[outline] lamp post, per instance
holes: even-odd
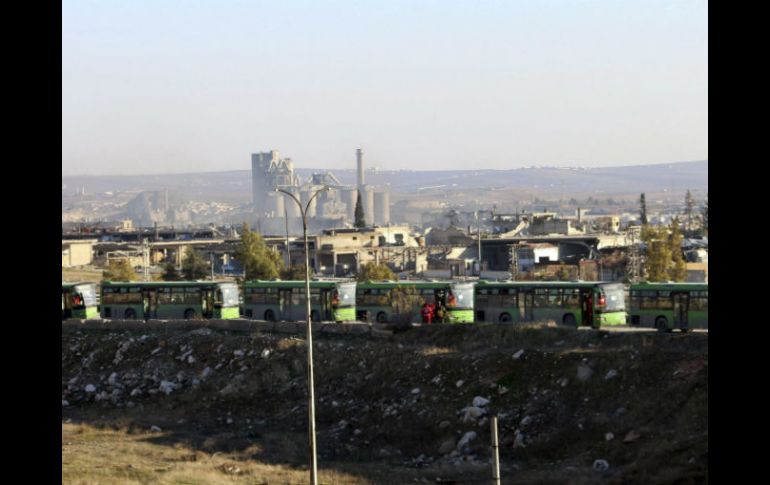
[[[316,446],[314,388],[312,347],[312,334],[310,293],[309,276],[309,252],[307,232],[307,220],[306,215],[309,207],[314,198],[320,193],[329,189],[328,185],[316,191],[310,198],[304,208],[300,200],[291,192],[281,189],[274,189],[291,197],[298,205],[301,212],[303,223],[303,233],[305,253],[305,267],[306,311],[307,333],[307,353],[308,393],[308,411],[309,427],[308,434],[310,461],[309,465],[310,473],[311,485],[317,485],[317,469]]]

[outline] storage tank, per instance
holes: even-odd
[[[389,196],[389,192],[385,191],[379,191],[374,193],[374,216],[375,224],[380,225],[386,225],[390,223]]]
[[[307,214],[308,218],[316,217],[318,200],[318,196],[314,197],[307,210]],[[314,191],[310,190],[304,190],[300,192],[300,199],[302,203],[303,208],[306,207],[308,202],[314,193]]]
[[[284,217],[284,211],[285,205],[284,196],[282,193],[274,192],[268,192],[266,197],[267,201],[267,206],[265,210],[269,217]]]
[[[372,187],[368,186],[362,186],[365,188],[362,192],[362,200],[364,212],[364,218],[368,227],[374,224],[374,191]]]
[[[346,203],[346,216],[350,223],[354,223],[355,210],[355,206],[357,201],[358,190],[355,188],[346,188],[341,190],[341,202]]]

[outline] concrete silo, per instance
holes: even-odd
[[[390,203],[389,198],[389,192],[385,191],[374,192],[374,222],[378,225],[386,225],[390,223],[390,212],[389,207]]]

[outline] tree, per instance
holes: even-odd
[[[161,279],[164,281],[177,281],[181,279],[180,275],[175,266],[173,262],[168,262],[164,267],[164,271],[162,274]]]
[[[687,274],[686,267],[682,251],[682,234],[679,228],[679,223],[678,219],[674,218],[671,223],[670,230],[669,242],[672,259],[672,263],[669,269],[669,280],[674,281],[685,281]]]
[[[358,192],[354,216],[355,220],[354,221],[354,227],[357,228],[362,229],[366,227],[366,225],[363,208],[361,195],[360,190]]]
[[[258,279],[262,279],[266,280],[278,278],[284,267],[283,261],[277,252],[268,248],[260,234],[256,232],[250,231],[248,225],[244,222],[242,230],[241,241],[235,252],[235,257],[243,265],[246,280]]]
[[[647,226],[643,233],[643,237],[647,247],[645,263],[644,267],[647,281],[658,282],[667,281],[669,278],[669,269],[672,260],[670,247],[666,228],[659,228]]]
[[[103,280],[108,281],[133,281],[138,280],[138,277],[127,259],[123,259],[121,260],[113,260],[109,261],[107,269],[103,271]]]
[[[366,281],[391,280],[395,280],[396,278],[395,274],[391,271],[389,267],[384,264],[367,263],[362,266],[358,276],[358,281]]]
[[[282,269],[280,277],[284,280],[294,280],[292,281],[300,280],[304,281],[306,274],[305,264],[301,265],[292,265],[291,267]]]
[[[689,231],[692,229],[692,218],[694,210],[695,204],[695,200],[691,193],[689,188],[686,193],[685,200],[685,205],[684,214],[686,218],[686,230]]]
[[[648,225],[647,209],[646,204],[645,193],[642,193],[640,199],[640,216],[641,224],[644,226]]]
[[[206,277],[209,272],[209,264],[193,249],[189,250],[182,263],[182,273],[184,279],[189,281],[203,279]]]

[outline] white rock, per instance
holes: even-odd
[[[480,396],[475,396],[472,402],[472,403],[474,407],[483,407],[490,403],[490,400]]]
[[[605,471],[609,469],[609,465],[607,461],[602,459],[598,459],[594,461],[593,465],[593,469],[597,470],[598,471]]]
[[[605,434],[605,439],[606,441],[610,441],[614,439],[614,433],[610,432],[609,432]]]
[[[486,411],[482,408],[472,406],[465,408],[462,410],[465,414],[463,418],[463,422],[467,423],[468,422],[478,418],[484,415]]]
[[[517,430],[515,433],[514,441],[513,446],[515,448],[523,448],[525,447],[524,440],[524,434],[520,432]]]
[[[207,366],[201,373],[200,376],[202,379],[206,379],[209,376],[214,372],[211,368]]]
[[[609,380],[617,376],[619,372],[614,369],[610,369],[605,376],[605,380]]]
[[[464,381],[462,380],[458,380],[456,383],[456,387],[458,388],[462,387],[462,386],[464,383]]]
[[[420,389],[419,388],[415,388],[411,390],[411,394],[416,395],[420,393]]]
[[[116,372],[112,372],[108,379],[108,383],[111,385],[115,385],[117,382],[117,374]]]
[[[96,387],[92,384],[87,384],[85,387],[85,392],[89,393],[93,393],[96,392]]]
[[[155,425],[154,425],[149,429],[153,432],[161,432],[162,430],[161,428]]]
[[[563,378],[559,380],[558,383],[561,387],[566,387],[569,382],[570,381],[566,378]]]
[[[187,357],[187,362],[188,364],[192,364],[197,360],[191,355]]]
[[[477,433],[473,431],[470,431],[465,433],[457,445],[457,450],[461,450],[466,447],[469,443],[477,437]]]
[[[442,455],[448,454],[454,450],[456,446],[456,442],[454,438],[450,438],[442,442],[442,443],[439,448],[438,453]]]
[[[530,416],[525,416],[520,422],[520,426],[524,427],[531,423],[533,418]]]
[[[242,350],[235,350],[234,352],[233,350],[233,355],[238,358],[243,357],[245,354],[246,353]]]
[[[64,407],[69,406],[69,402],[66,400],[62,400],[62,407]]]
[[[167,395],[169,395],[176,389],[177,385],[170,381],[168,381],[162,380],[159,386],[159,390],[163,392]]]
[[[264,349],[263,350],[261,353],[261,357],[264,359],[268,358],[271,352],[268,348]]]
[[[523,355],[525,350],[521,349],[514,354],[513,355],[513,359],[515,360],[519,360]]]
[[[233,423],[233,419],[231,418],[227,418],[226,422],[228,423],[226,424],[231,424]]]

